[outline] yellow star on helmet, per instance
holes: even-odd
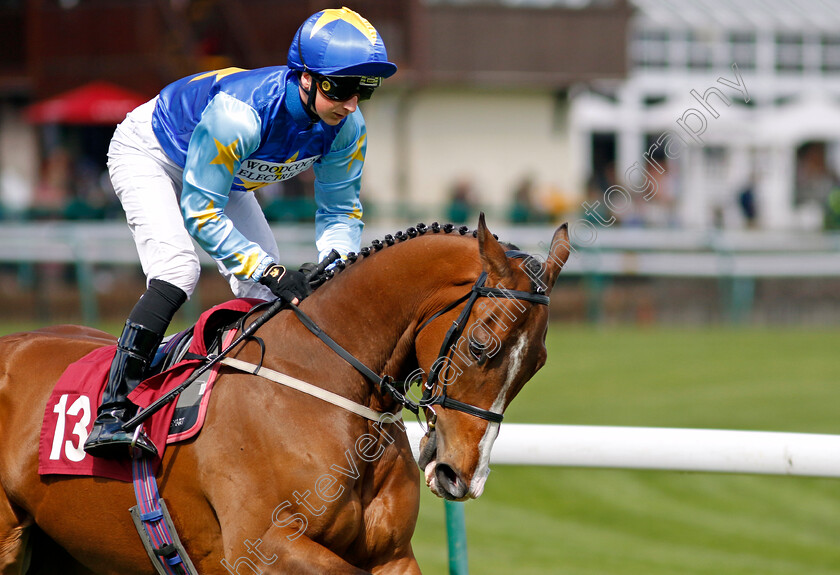
[[[359,139],[353,152],[349,157],[350,161],[348,162],[348,166],[347,171],[349,172],[351,168],[354,161],[364,162],[364,154],[362,149],[364,145],[366,138],[366,134],[363,134]]]
[[[310,34],[310,38],[316,34],[322,27],[331,22],[338,20],[344,21],[353,26],[368,38],[372,46],[376,43],[377,35],[376,29],[362,16],[346,7],[339,9],[325,9],[313,26]]]
[[[189,82],[197,81],[215,75],[214,81],[217,81],[225,77],[245,70],[245,69],[234,67],[230,67],[224,69],[216,70],[204,73],[192,78]]]
[[[218,154],[209,164],[215,164],[224,165],[232,175],[233,174],[235,161],[239,160],[236,150],[239,140],[237,139],[230,144],[226,146],[222,144],[214,138],[214,142],[217,148]]]

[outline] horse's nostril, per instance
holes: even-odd
[[[439,481],[454,484],[458,482],[458,477],[454,470],[450,466],[446,464],[438,464],[436,467],[436,474],[438,477]]]
[[[467,487],[465,483],[459,476],[457,472],[450,466],[444,463],[440,463],[435,466],[435,474],[439,488],[443,491],[450,497],[454,499],[460,499],[467,493]]]

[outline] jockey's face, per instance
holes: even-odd
[[[320,89],[316,89],[314,94],[315,100],[315,111],[323,122],[331,126],[335,126],[349,114],[355,111],[358,105],[358,96],[354,95],[350,99],[341,101],[336,101],[329,99],[321,93]],[[301,99],[305,102],[313,80],[312,76],[306,72],[302,72],[300,80]]]

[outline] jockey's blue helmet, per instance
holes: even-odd
[[[300,72],[310,72],[324,76],[361,76],[387,78],[396,72],[398,66],[388,61],[385,45],[377,30],[362,16],[346,7],[339,9],[325,9],[310,16],[299,28],[291,44],[288,54],[288,68]]]

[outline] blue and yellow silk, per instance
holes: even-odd
[[[258,280],[273,258],[234,227],[224,210],[230,196],[239,193],[250,193],[262,186],[290,178],[312,167],[315,173],[316,245],[322,258],[333,248],[344,254],[359,249],[363,224],[361,220],[360,183],[366,148],[366,127],[359,108],[335,127],[319,122],[313,124],[301,101],[297,75],[283,66],[251,70],[232,68],[194,75],[175,82],[161,90],[152,119],[153,129],[166,154],[183,169],[183,187],[180,205],[186,228],[201,248],[240,279]]]

